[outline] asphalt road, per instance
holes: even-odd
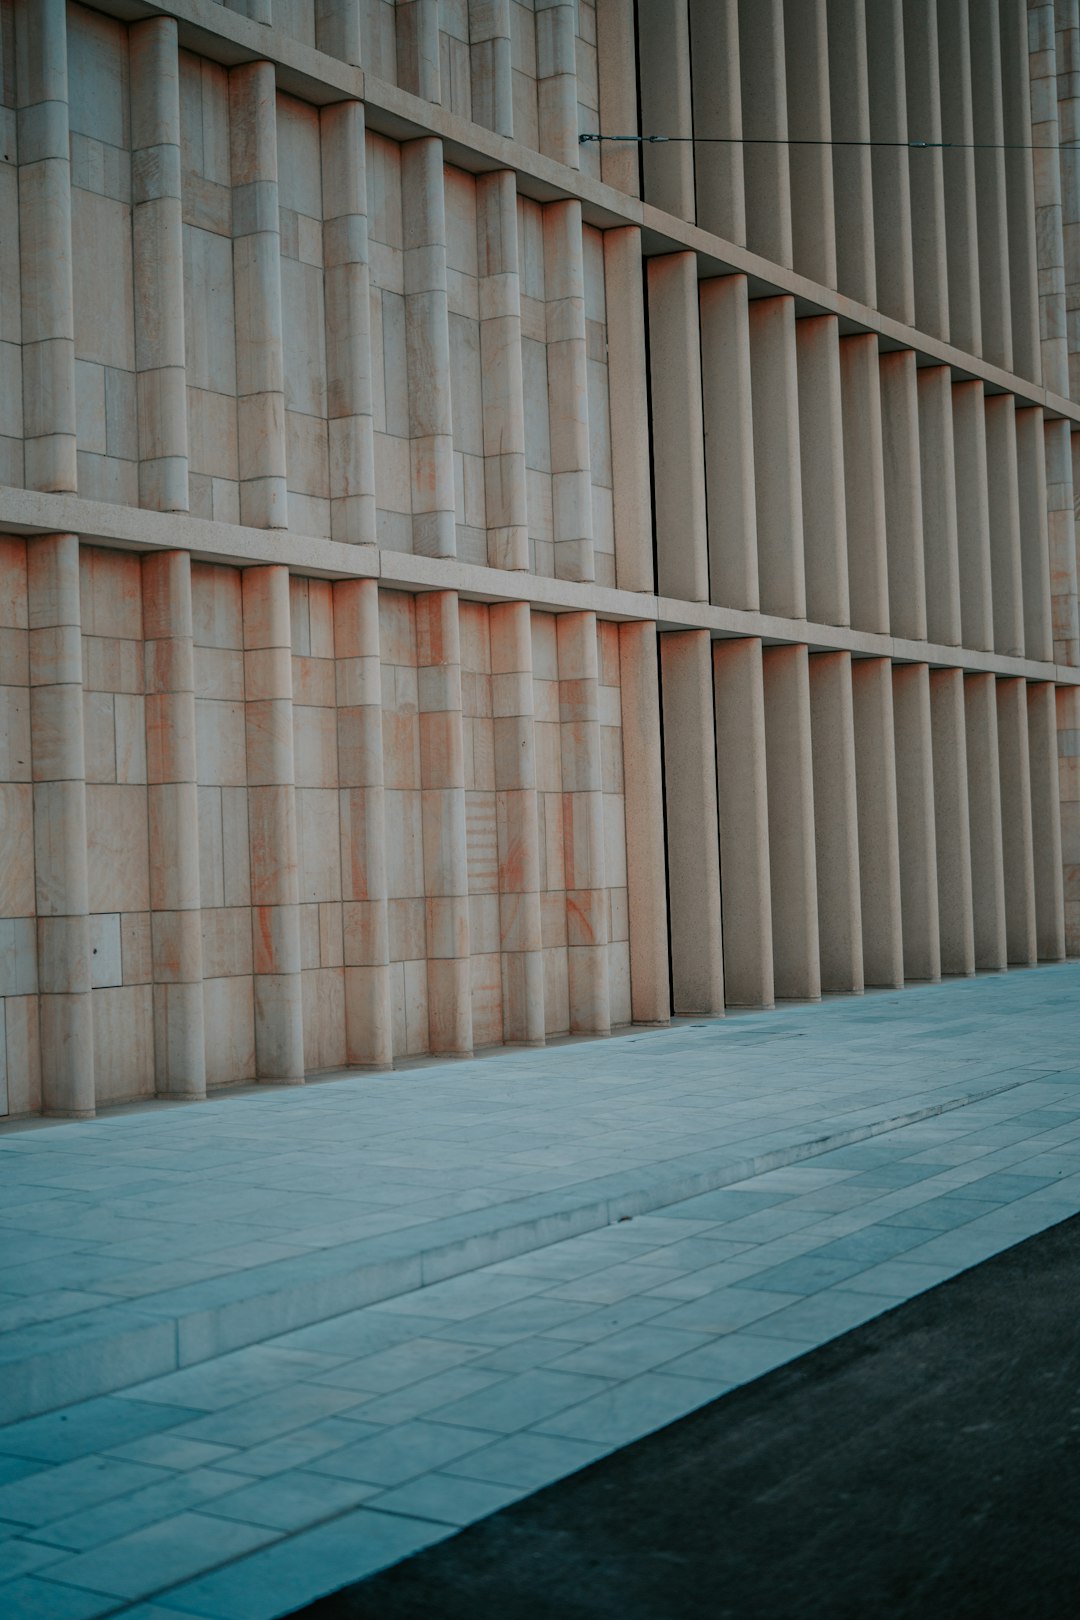
[[[1073,1620],[1080,1615],[1080,1223],[1079,1217],[1038,1236],[669,1427],[489,1518],[439,1546],[300,1611],[305,1620],[719,1620]]]

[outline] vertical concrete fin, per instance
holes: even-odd
[[[787,296],[750,301],[749,317],[760,608],[766,612],[797,619],[805,617],[806,602],[794,298]]]
[[[539,142],[541,151],[559,162],[576,169],[579,165],[576,53],[576,0],[535,0],[536,47]]]
[[[439,24],[439,0],[396,0],[396,30],[398,82],[403,89],[429,102],[437,104],[441,101]]]
[[[1027,683],[1023,678],[998,679],[996,685],[1007,950],[1009,964],[1033,964],[1038,958],[1028,724]]]
[[[693,133],[699,138],[722,142],[710,148],[707,161],[700,164],[694,176],[697,222],[705,229],[740,246],[746,242],[746,205],[741,140],[743,130],[739,38],[738,0],[690,0],[689,11],[692,48]]]
[[[925,663],[895,665],[893,671],[893,705],[896,758],[897,809],[902,925],[905,979],[937,981],[941,975],[941,960],[929,669]]]
[[[361,0],[315,0],[315,33],[317,49],[352,66],[361,65]]]
[[[1069,369],[1066,321],[1066,278],[1063,234],[1061,136],[1058,99],[1058,72],[1055,25],[1055,0],[1028,0],[1029,73],[1031,118],[1029,139],[1032,146],[1038,272],[1042,381],[1050,391],[1068,395]]]
[[[952,399],[962,637],[962,644],[971,650],[990,651],[994,646],[994,616],[988,495],[986,417],[982,382],[974,380],[953,384]]]
[[[792,266],[792,220],[788,133],[787,79],[785,53],[783,0],[739,0],[740,71],[743,132],[743,155],[748,247],[786,268]]]
[[[36,905],[42,1111],[50,1115],[90,1117],[96,1109],[88,911],[89,902],[82,675],[79,541],[73,534],[34,537],[27,543],[31,772],[33,784],[34,876]]]
[[[930,366],[917,369],[919,450],[927,627],[928,640],[939,645],[956,646],[961,642],[961,592],[958,543],[957,479],[953,420],[951,372],[949,366]]]
[[[870,146],[870,121],[865,0],[827,0],[827,17],[830,81],[836,92],[831,97],[831,130],[836,222],[837,286],[844,295],[872,307],[876,301],[876,272],[873,209],[872,159]]]
[[[1080,749],[1080,687],[1057,687],[1055,693],[1057,742],[1058,794],[1060,808],[1062,865],[1065,919],[1065,946],[1068,957],[1080,956],[1080,884]]]
[[[822,992],[863,992],[864,981],[854,726],[850,652],[845,651],[810,655],[809,678],[821,984]]]
[[[767,726],[761,639],[750,637],[713,641],[717,777],[722,904],[730,923],[723,936],[725,993],[728,1005],[770,1007],[774,1002],[774,944],[770,857],[771,820],[766,767]],[[782,881],[789,875],[782,867],[779,875]]]
[[[477,240],[479,259],[479,294],[485,500],[487,526],[487,560],[491,566],[515,570],[529,569],[525,418],[523,382],[520,277],[516,182],[512,171],[502,170],[477,177]]]
[[[767,647],[763,654],[764,712],[768,789],[768,825],[775,991],[778,998],[819,999],[821,991],[819,932],[808,656],[805,645]]]
[[[908,140],[902,0],[869,0],[865,7],[869,95],[871,152],[877,295],[877,306],[886,314],[909,325],[915,320],[909,156],[900,144]]]
[[[513,137],[513,82],[511,28],[511,0],[468,0],[471,109],[473,120],[497,134],[508,137]]]
[[[690,136],[700,132],[695,126],[691,72],[690,25],[687,0],[637,0],[642,133]],[[644,145],[642,156],[645,201],[691,223],[695,218],[695,149],[691,140]]]
[[[724,991],[712,659],[709,633],[705,629],[666,633],[660,637],[665,795],[673,1001],[674,1013],[717,1015],[724,1011]]]
[[[599,666],[595,615],[590,612],[559,614],[557,621],[562,802],[562,837],[565,878],[570,1031],[604,1033],[610,1029],[610,996],[608,966],[609,925],[605,867],[602,759],[599,717]]]
[[[1018,482],[1025,656],[1030,660],[1051,661],[1054,654],[1050,585],[1047,466],[1043,408],[1031,407],[1017,411],[1015,420],[1018,464]]]
[[[506,1041],[541,1045],[546,1037],[540,884],[539,824],[536,787],[534,696],[530,608],[525,602],[492,605],[490,612],[490,634],[499,902],[499,936],[502,982],[503,1036]]]
[[[204,1097],[206,1089],[206,1038],[204,1024],[194,669],[191,563],[187,551],[147,553],[142,562],[142,603],[144,647],[148,819],[149,823],[151,932],[154,992],[155,1089],[159,1095]]]
[[[320,113],[327,387],[331,528],[332,539],[355,544],[376,544],[376,523],[370,297],[364,110],[361,103],[349,101],[322,108]]]
[[[1021,375],[1038,383],[1042,376],[1033,156],[1026,148],[1031,144],[1031,105],[1028,66],[1028,20],[1025,0],[999,0],[1001,44],[1003,121],[1008,238],[1013,367]],[[1071,139],[1080,134],[1077,128]]]
[[[932,145],[908,153],[915,311],[915,323],[921,330],[947,340],[949,332],[949,316],[944,167],[942,150]],[[907,124],[911,140],[940,143],[942,139],[942,89],[939,54],[937,0],[904,0],[903,13]]]
[[[346,1049],[348,1062],[388,1067],[393,1059],[389,969],[389,949],[378,587],[374,579],[338,580],[333,587],[334,645],[336,664],[337,746],[343,913]]]
[[[563,200],[544,207],[543,213],[549,417],[556,577],[578,581],[591,581],[594,577],[591,466],[589,435],[587,353],[581,203]]]
[[[880,385],[876,336],[863,333],[840,339],[840,351],[844,481],[851,625],[856,629],[884,633],[889,630],[888,570]]]
[[[987,479],[994,639],[994,651],[1005,656],[1024,656],[1024,614],[1016,409],[1015,397],[1008,394],[985,395]]]
[[[795,321],[798,363],[799,430],[807,616],[813,622],[841,625],[850,624],[849,571],[846,520],[842,396],[837,317],[825,315]]]
[[[630,135],[639,133],[637,71],[637,35],[634,18],[634,0],[596,0],[597,49],[599,74],[599,126],[602,131]],[[640,153],[635,143],[601,143],[600,174],[604,183],[635,197],[640,195]]]
[[[409,412],[413,550],[425,556],[452,557],[456,555],[455,493],[446,255],[446,229],[442,140],[427,137],[405,143],[401,149],[405,307]]]
[[[792,222],[793,266],[802,274],[829,287],[837,286],[837,268],[827,14],[826,0],[784,0],[785,67],[789,139],[796,143],[788,151]]]
[[[1040,960],[1061,961],[1065,955],[1065,935],[1061,823],[1056,746],[1055,689],[1051,682],[1029,682],[1027,686],[1027,708],[1037,953]]]
[[[982,327],[980,296],[976,190],[969,11],[968,0],[937,0],[938,34],[941,84],[946,87],[941,103],[941,128],[946,147],[943,156],[945,196],[950,342],[972,353],[981,355]]]
[[[688,253],[659,256],[648,261],[650,368],[652,395],[653,461],[657,558],[657,586],[660,594],[702,602],[709,599],[708,549],[703,424],[701,352],[696,254]]]
[[[661,753],[659,668],[656,629],[651,621],[623,623],[619,628],[621,699],[627,861],[632,1021],[665,1024],[671,1017],[667,893]]]
[[[890,632],[895,636],[924,642],[927,635],[927,620],[916,354],[911,350],[900,350],[879,356]]]
[[[160,16],[130,26],[130,70],[133,260],[139,444],[139,499],[142,506],[165,511],[188,510],[188,445],[183,281],[183,228],[181,190],[179,70],[176,21]]]
[[[929,677],[933,763],[934,816],[941,972],[948,975],[971,975],[976,967],[973,903],[972,868],[963,672],[957,668],[932,670]]]
[[[852,687],[858,809],[858,834],[865,985],[889,987],[902,985],[904,977],[901,894],[891,664],[888,658],[865,658],[852,661]]]
[[[727,276],[700,281],[701,360],[706,489],[708,498],[708,571],[710,599],[726,606],[756,611],[760,606],[749,312],[746,276]]]
[[[19,266],[22,297],[21,318],[24,463],[26,488],[51,492],[77,490],[76,426],[66,10],[64,0],[19,0],[15,13],[19,220]]]
[[[252,527],[281,528],[288,527],[284,375],[276,125],[276,87],[273,63],[255,61],[231,69],[229,77],[230,133],[236,340],[237,405],[241,522]]]
[[[1013,353],[1011,305],[1009,225],[1007,209],[1007,186],[1004,141],[1004,113],[1000,26],[993,12],[988,17],[977,7],[973,9],[977,24],[971,29],[974,152],[975,167],[983,357],[1005,369],[1012,369]]]
[[[609,314],[607,332],[616,582],[620,589],[652,593],[655,589],[649,444],[649,418],[640,229],[630,226],[606,230],[603,234],[605,297]]]
[[[1076,531],[1074,511],[1075,491],[1071,424],[1064,418],[1044,422],[1046,461],[1048,547],[1051,621],[1054,662],[1074,667],[1080,664],[1080,627],[1077,604]]]
[[[465,810],[460,633],[457,592],[437,591],[416,596],[416,633],[419,698],[419,734],[430,1048],[433,1053],[468,1055],[472,1049],[469,905]]]
[[[1001,972],[1007,964],[1005,885],[1002,846],[1002,804],[998,757],[998,714],[993,674],[971,674],[964,677],[966,761],[967,765],[975,960],[976,970]]]
[[[289,574],[284,565],[250,567],[242,573],[245,721],[251,885],[256,1055],[256,1073],[259,1080],[299,1083],[304,1079],[304,1062],[293,721]]]

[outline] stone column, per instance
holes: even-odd
[[[976,24],[970,31],[973,97],[973,121],[976,192],[983,347],[983,355],[993,363],[1011,371],[1013,362],[1011,312],[1010,257],[1004,141],[1004,114],[1002,92],[1001,34],[998,15],[983,16],[975,7]]]
[[[557,624],[564,861],[566,891],[570,1030],[603,1033],[610,1031],[610,1004],[608,974],[608,894],[605,875],[603,820],[603,785],[599,717],[599,670],[595,614],[586,612],[559,614]]]
[[[1059,794],[1054,685],[1049,682],[1027,682],[1027,707],[1037,952],[1040,960],[1062,960],[1065,955],[1065,940],[1061,824]]]
[[[73,534],[35,537],[27,542],[31,739],[42,1109],[48,1116],[91,1117],[96,1109],[88,906],[88,889],[79,561],[79,541]]]
[[[241,522],[254,527],[287,527],[285,410],[280,271],[280,238],[277,171],[275,70],[271,62],[250,62],[232,69],[229,76],[237,383],[237,405]]]
[[[427,925],[427,972],[431,1052],[466,1055],[472,1051],[470,944],[462,721],[460,635],[456,592],[440,591],[416,596],[416,622],[424,867]]]
[[[579,167],[576,55],[576,0],[535,0],[538,115],[540,150],[559,162],[574,168]]]
[[[753,422],[752,418],[750,329],[746,276],[710,278],[699,283],[705,471],[709,507],[707,529],[709,587],[712,600],[727,606],[756,611],[759,604],[758,552]]]
[[[840,339],[840,349],[844,479],[851,623],[855,629],[883,633],[889,632],[889,609],[880,381],[876,335],[869,333]]]
[[[1042,381],[1047,388],[1059,394],[1068,394],[1068,370],[1061,176],[1060,133],[1058,114],[1058,71],[1055,32],[1055,0],[1028,0],[1028,59],[1030,83],[1032,166],[1033,170],[1038,268]]]
[[[1058,766],[1058,790],[1060,807],[1066,954],[1071,957],[1080,955],[1080,900],[1074,897],[1080,894],[1080,769],[1076,762],[1080,755],[1080,687],[1057,687],[1055,694]]]
[[[906,980],[939,980],[941,975],[941,962],[930,689],[928,665],[915,663],[893,666],[893,697],[904,975]]]
[[[349,101],[326,106],[320,111],[328,425],[332,539],[355,544],[376,544],[376,509],[364,113],[361,102]]]
[[[968,0],[936,0],[941,79],[945,87],[941,103],[941,131],[948,148],[943,152],[950,342],[968,352],[980,355],[982,338],[976,194],[969,13]]]
[[[975,967],[983,971],[1003,971],[1007,963],[1005,898],[1002,850],[1002,819],[1001,788],[998,765],[998,722],[994,675],[990,674],[966,675],[964,683],[966,744],[975,956]]]
[[[550,440],[554,514],[555,570],[558,578],[590,582],[594,577],[592,538],[592,507],[588,407],[588,385],[581,205],[576,201],[550,203],[543,211]]]
[[[490,612],[490,630],[494,748],[504,1040],[539,1045],[545,1041],[545,1004],[540,902],[539,831],[536,783],[531,628],[531,612],[527,602],[492,605]]]
[[[837,317],[826,315],[797,320],[799,427],[806,590],[806,617],[813,622],[840,625],[850,624],[841,380]]]
[[[481,374],[488,563],[492,566],[525,571],[529,566],[529,541],[526,490],[526,451],[521,336],[521,318],[516,181],[512,171],[502,170],[477,177]]]
[[[763,612],[799,619],[806,615],[806,600],[802,527],[803,523],[794,304],[790,296],[751,301],[749,321],[753,401],[753,424],[760,601]]]
[[[989,531],[995,652],[1011,656],[1024,656],[1024,618],[1015,397],[1009,394],[985,395]]]
[[[770,646],[763,653],[764,709],[768,788],[768,825],[775,991],[778,998],[819,999],[821,991],[808,660],[806,646]]]
[[[642,134],[695,135],[691,74],[690,32],[687,0],[637,0]],[[676,143],[646,144],[643,149],[644,196],[647,202],[691,223],[695,218],[695,148],[690,140]]]
[[[134,300],[140,455],[139,504],[160,511],[188,510],[188,452],[183,273],[183,228],[180,181],[180,115],[176,20],[160,16],[130,26],[130,54]]]
[[[962,644],[969,649],[988,651],[994,648],[994,613],[991,582],[990,519],[988,501],[986,422],[982,382],[975,380],[953,384],[952,390],[958,548],[961,601]]]
[[[850,652],[817,653],[809,657],[809,672],[821,990],[863,993],[864,981],[854,729]]]
[[[632,1021],[636,1023],[668,1023],[671,1015],[668,944],[668,926],[657,641],[655,625],[649,620],[620,624],[619,638],[628,894]]]
[[[740,65],[743,133],[746,140],[743,151],[748,247],[770,260],[790,268],[792,264],[791,194],[788,139],[787,81],[785,60],[783,0],[739,0]],[[754,137],[762,138],[763,144],[754,144]]]
[[[401,147],[406,330],[414,552],[428,556],[451,557],[456,556],[455,494],[446,267],[446,235],[442,142],[434,137],[407,142]]]
[[[996,692],[1001,794],[1001,813],[1007,949],[1008,963],[1029,964],[1038,959],[1029,754],[1027,684],[1023,678],[997,679]]]
[[[658,593],[676,598],[702,602],[709,600],[708,546],[703,428],[702,382],[696,254],[690,252],[651,258],[647,262],[652,400],[653,461]]]
[[[1054,8],[1056,25],[1057,87],[1060,183],[1062,207],[1062,233],[1069,396],[1075,399],[1080,393],[1080,151],[1076,144],[1080,138],[1080,0],[1059,0]]]
[[[708,630],[668,632],[660,637],[665,788],[673,1001],[675,1014],[721,1014],[724,1008],[723,953],[711,651]]]
[[[791,196],[793,263],[800,273],[826,286],[837,286],[837,262],[831,138],[832,137],[826,0],[784,0],[784,29],[789,135],[792,141],[818,144],[794,145],[788,151]]]
[[[947,975],[969,975],[975,972],[975,949],[963,671],[959,669],[933,669],[929,676],[933,762],[934,820],[938,890],[938,911],[941,971]]]
[[[1015,415],[1017,454],[1025,656],[1030,660],[1052,661],[1054,645],[1051,608],[1046,447],[1043,410],[1040,406],[1018,410]]]
[[[891,664],[888,658],[865,658],[852,661],[852,683],[856,768],[862,928],[864,953],[864,978],[867,986],[901,986],[904,978],[901,896]]]
[[[909,325],[915,320],[912,242],[912,224],[908,153],[899,144],[908,140],[902,0],[871,0],[866,6],[867,57],[871,139],[875,144],[871,151],[877,291],[877,306],[886,314]]]
[[[142,563],[142,600],[144,647],[152,956],[153,960],[156,1092],[160,1095],[202,1097],[206,1090],[206,1049],[203,1002],[193,632],[190,555],[185,551],[146,553]]]
[[[900,350],[879,356],[890,631],[894,636],[921,641],[927,637],[927,620],[916,354],[911,350]]]
[[[468,0],[472,119],[498,135],[513,137],[513,87],[510,0]]]
[[[831,100],[832,156],[836,212],[837,286],[844,295],[872,307],[876,304],[876,282],[871,155],[865,0],[827,0],[827,13],[830,77],[838,92]]]
[[[361,37],[360,0],[315,0],[315,24],[317,48],[324,53],[334,56],[349,65],[359,66],[361,62]]]
[[[19,185],[19,260],[22,295],[21,318],[24,460],[26,487],[44,491],[74,491],[77,487],[76,432],[66,10],[64,0],[21,0],[16,12]]]
[[[699,165],[695,174],[697,221],[703,228],[733,243],[746,243],[746,213],[742,146],[742,96],[740,66],[738,0],[689,0],[690,27],[693,44],[691,59],[694,133],[700,138],[714,138],[725,144],[710,145],[708,160]]]
[[[389,1068],[393,1060],[392,1021],[390,993],[378,586],[373,578],[335,581],[333,595],[345,981],[346,1050],[348,1062]]]
[[[728,1005],[771,1007],[774,1003],[773,903],[770,876],[770,840],[771,822],[766,770],[766,721],[761,640],[755,637],[713,641],[719,830],[723,910],[729,922],[723,938],[725,991]],[[780,877],[787,877],[782,863]]]
[[[304,1076],[300,942],[298,908],[299,891],[293,736],[289,575],[283,564],[248,568],[242,573],[246,745],[250,850],[257,1078],[284,1083],[302,1083]]]
[[[636,227],[606,229],[603,234],[606,304],[610,313],[607,336],[610,426],[616,571],[616,582],[620,589],[652,593],[655,588],[653,550],[648,388],[640,230]]]
[[[919,329],[947,340],[949,332],[949,311],[943,152],[933,146],[908,153],[911,213],[915,322]],[[941,107],[942,103],[937,0],[906,0],[903,6],[904,46],[908,130],[911,138],[939,144],[942,139]]]
[[[596,10],[601,130],[630,135],[638,133],[637,42],[633,0],[597,0]],[[635,197],[640,195],[640,154],[636,143],[602,143],[600,155],[600,172],[604,183]]]
[[[1072,666],[1080,665],[1080,625],[1077,606],[1076,540],[1074,510],[1074,492],[1071,424],[1066,419],[1044,422],[1048,513],[1047,517],[1053,658],[1055,662]]]
[[[441,101],[439,32],[439,0],[396,0],[396,21],[398,80],[401,88],[429,102],[437,104]]]
[[[961,596],[958,543],[957,478],[954,438],[952,382],[949,366],[926,366],[917,371],[920,473],[928,640],[953,647],[961,642]]]
[[[1013,366],[1020,375],[1038,381],[1041,375],[1036,219],[1033,166],[1027,147],[1031,141],[1031,112],[1028,67],[1028,20],[1025,0],[1000,0],[1005,156],[1012,312]]]

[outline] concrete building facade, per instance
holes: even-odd
[[[518,1042],[1063,958],[1080,951],[1080,637],[1074,478],[1080,471],[1080,149],[1080,0],[391,0],[0,1],[0,1113],[89,1115],[109,1103]],[[582,142],[595,133],[688,140]]]

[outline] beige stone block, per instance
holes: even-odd
[[[88,910],[87,865],[87,824],[85,790],[81,782],[37,783],[34,788],[0,783],[0,830],[4,835],[4,849],[12,853],[0,866],[3,899],[0,909],[7,915],[33,914],[35,908],[39,916],[83,914]],[[108,903],[96,909],[113,909]]]
[[[348,1062],[388,1068],[393,1059],[389,974],[384,966],[366,967],[347,967],[344,976],[346,1046]]]
[[[120,917],[122,977],[125,984],[152,982],[153,978],[151,916],[145,913],[123,913]]]
[[[201,937],[201,919],[197,910],[173,911],[155,910],[152,914],[152,941],[155,983],[198,983],[202,976]]]
[[[206,1035],[205,1065],[207,1085],[220,1085],[254,1078],[256,1070],[252,979],[245,977],[226,977],[216,979],[208,978],[203,983],[204,1020]]]
[[[31,778],[30,693],[24,688],[13,686],[0,686],[0,779],[10,782],[28,782]]]
[[[199,909],[200,891],[197,840],[191,835],[198,822],[197,789],[193,781],[153,785],[147,791],[147,811],[151,857],[150,880],[151,904],[155,910]]]
[[[39,998],[39,1043],[41,1086],[41,1110],[46,1115],[64,1117],[92,1117],[95,1105],[95,1036],[90,993],[43,995]],[[135,1043],[130,1042],[128,1052],[134,1051]]]
[[[147,789],[137,786],[92,784],[85,789],[86,803],[87,849],[93,851],[93,859],[88,863],[90,912],[150,910],[150,888],[147,809]]]
[[[0,918],[0,997],[29,995],[36,993],[38,986],[36,931],[34,918]]]
[[[72,685],[33,687],[30,693],[30,722],[33,746],[32,775],[36,782],[73,781],[82,779],[85,774],[82,725],[82,693],[80,687]]]
[[[296,905],[298,897],[298,874],[296,849],[295,798],[293,787],[286,785],[251,786],[248,792],[248,807],[251,861],[251,897],[254,905]]]
[[[40,1112],[42,1106],[38,1000],[36,995],[6,997],[4,1004],[4,1013],[7,1083],[7,1104],[9,1116],[13,1118]]]

